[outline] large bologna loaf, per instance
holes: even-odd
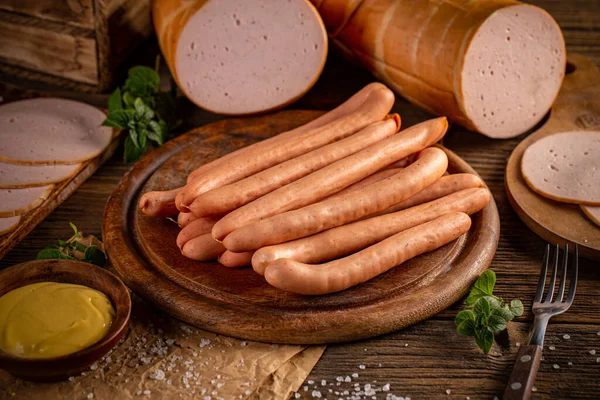
[[[454,122],[493,138],[508,138],[522,133],[539,122],[550,108],[559,90],[564,76],[566,57],[564,40],[559,27],[547,12],[537,7],[510,0],[368,0],[311,0],[318,9],[328,30],[330,40],[347,56],[370,70],[373,74],[407,99],[435,114],[448,116]]]
[[[179,87],[190,100],[200,107],[219,114],[240,115],[269,111],[286,105],[298,99],[314,85],[324,66],[327,54],[327,33],[318,13],[309,0],[153,0],[153,19],[162,52]]]

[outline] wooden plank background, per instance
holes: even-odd
[[[443,143],[468,161],[483,177],[492,190],[501,215],[501,237],[497,253],[491,267],[498,275],[496,294],[506,299],[522,298],[527,310],[524,316],[509,324],[508,345],[494,346],[489,355],[482,355],[472,339],[459,336],[455,331],[453,319],[462,306],[460,302],[430,320],[404,330],[370,340],[330,346],[305,383],[298,394],[303,398],[311,398],[317,389],[323,398],[336,399],[335,391],[353,393],[357,382],[363,392],[365,383],[378,389],[390,383],[390,392],[377,392],[377,398],[386,398],[386,393],[418,399],[490,399],[501,396],[517,351],[517,342],[524,343],[532,320],[530,308],[535,289],[544,243],[520,221],[508,203],[503,184],[506,161],[513,149],[524,136],[502,141],[495,141],[453,126]],[[534,399],[600,399],[600,264],[582,260],[580,267],[580,283],[573,307],[566,313],[553,319],[549,325],[544,356],[535,385]],[[72,221],[87,233],[99,236],[103,210],[106,199],[128,167],[121,160],[121,151],[111,159],[69,199],[57,209],[0,262],[0,268],[33,259],[40,249],[59,238],[67,238],[72,233],[67,221]],[[547,9],[562,27],[569,51],[585,54],[600,65],[600,0],[537,0],[531,2]],[[292,107],[297,108],[331,109],[374,78],[367,73],[332,54],[322,76],[315,87]],[[186,118],[181,131],[221,119],[186,102],[179,109]],[[398,97],[394,110],[402,115],[404,127],[431,117]],[[157,51],[156,42],[150,40],[130,58],[129,65],[143,63],[151,66]],[[107,96],[93,96],[85,99],[103,106]],[[336,378],[349,376],[352,382],[337,382]],[[82,97],[69,93],[62,93],[67,96]]]

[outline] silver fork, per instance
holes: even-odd
[[[566,312],[572,304],[576,289],[578,272],[578,248],[575,244],[574,255],[574,264],[569,292],[565,301],[563,302],[567,277],[567,267],[569,255],[568,250],[568,244],[566,244],[563,257],[562,278],[559,285],[558,293],[554,296],[559,260],[559,246],[556,245],[553,258],[551,255],[550,245],[546,246],[541,273],[539,278],[536,296],[532,308],[534,315],[534,324],[526,345],[522,345],[519,349],[513,370],[503,396],[503,400],[526,399],[531,398],[531,392],[540,363],[545,333],[548,322],[551,317]],[[548,266],[552,257],[554,265],[547,295],[542,302]]]

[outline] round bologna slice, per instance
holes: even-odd
[[[46,185],[59,182],[68,178],[77,172],[80,168],[82,164],[64,164],[42,165],[29,165],[15,164],[0,162],[0,188],[12,188],[38,186]]]
[[[37,98],[8,103],[0,107],[0,161],[22,164],[74,164],[93,158],[102,152],[111,142],[113,135],[112,128],[100,126],[106,116],[101,110],[87,104],[70,100],[54,98]]]
[[[282,107],[295,101],[310,89],[321,74],[327,55],[327,35],[321,19],[316,10],[307,0],[274,1],[270,0],[165,0],[154,2],[154,22],[163,54],[180,88],[190,100],[200,107],[219,114],[238,115],[259,113]]]
[[[53,187],[53,185],[45,186],[29,188],[11,189],[0,189],[0,217],[6,217],[15,216],[23,214],[39,205],[47,198]]]
[[[600,207],[597,207],[589,206],[582,205],[580,206],[585,215],[593,222],[597,225],[600,226]]]
[[[521,166],[522,175],[531,189],[545,197],[558,201],[596,206],[600,205],[600,132],[582,131],[574,131],[547,136],[535,142],[526,149],[523,155]]]
[[[10,232],[11,231],[17,226],[20,220],[20,216],[13,216],[11,217],[0,217],[0,235],[3,235]]]

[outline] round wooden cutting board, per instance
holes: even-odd
[[[338,293],[321,296],[304,296],[281,291],[271,286],[250,268],[226,268],[215,262],[196,262],[183,257],[174,242],[180,228],[169,219],[149,217],[138,211],[137,204],[140,195],[148,191],[173,189],[184,184],[188,173],[199,166],[236,149],[310,121],[322,113],[314,111],[285,111],[266,116],[225,120],[196,129],[167,143],[138,162],[124,177],[109,199],[105,211],[103,226],[104,244],[110,261],[120,276],[133,291],[180,320],[210,331],[244,339],[278,343],[311,344],[348,341],[375,336],[403,328],[428,318],[451,305],[463,296],[478,275],[488,267],[496,250],[499,234],[499,215],[494,201],[474,216],[471,230],[457,240],[435,251],[415,258],[365,283]],[[451,172],[474,172],[473,168],[448,150]]]
[[[515,211],[527,226],[542,238],[551,243],[558,243],[562,249],[567,242],[578,245],[579,254],[589,259],[600,260],[600,228],[586,217],[578,205],[563,203],[546,198],[534,192],[526,183],[521,174],[521,162],[524,151],[532,144],[544,137],[560,132],[600,130],[600,72],[592,61],[580,55],[570,55],[568,73],[546,123],[540,128],[525,139],[515,148],[508,161],[505,177],[505,185],[509,200]]]

